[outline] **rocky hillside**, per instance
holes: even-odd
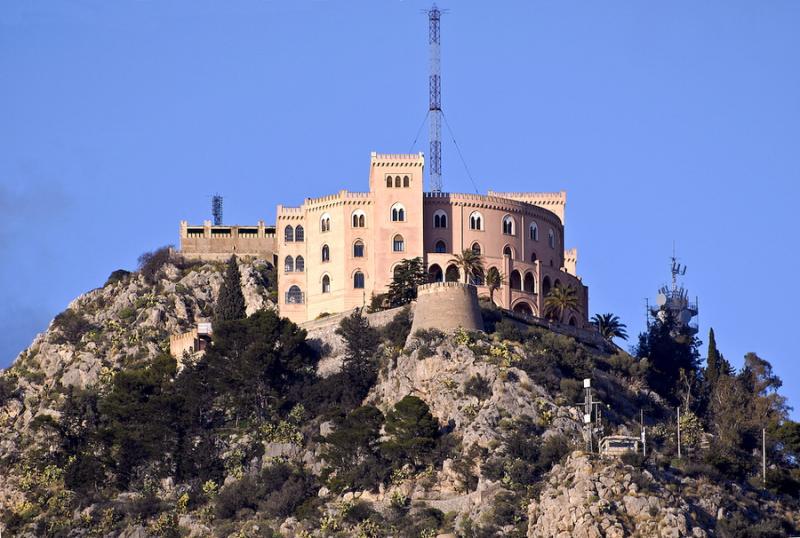
[[[13,394],[0,409],[0,458],[7,457],[25,443],[31,421],[38,415],[58,416],[64,393],[69,387],[84,388],[98,385],[119,370],[147,363],[169,348],[169,335],[189,330],[197,320],[211,318],[222,279],[223,263],[204,263],[173,260],[166,263],[149,279],[140,273],[114,272],[105,285],[80,296],[71,302],[66,310],[15,359],[11,368],[3,373],[3,380],[13,380]],[[266,278],[267,263],[262,260],[240,261],[242,291],[246,301],[248,314],[267,308],[274,308],[274,302],[270,299]]]
[[[541,329],[518,326],[491,310],[485,312],[489,332],[409,332],[413,308],[399,309],[389,323],[377,330],[358,314],[343,320],[337,334],[324,330],[326,341],[307,344],[305,332],[274,314],[271,273],[263,260],[238,260],[248,319],[215,322],[214,347],[180,371],[166,353],[169,334],[188,330],[198,318],[212,318],[226,264],[201,264],[172,259],[140,273],[115,273],[105,286],[79,297],[0,377],[0,499],[4,536],[286,536],[431,537],[782,536],[800,525],[797,496],[729,476],[701,460],[699,442],[682,461],[673,458],[667,401],[646,384],[646,364],[623,353],[612,354]],[[616,459],[583,452],[580,378],[592,376],[598,398],[605,403],[604,420],[606,434],[638,434],[639,409],[647,409],[654,435],[648,459],[630,453]]]

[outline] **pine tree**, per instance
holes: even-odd
[[[380,334],[375,328],[371,327],[367,318],[357,309],[350,316],[343,318],[335,332],[344,339],[345,347],[345,356],[343,362],[343,371],[360,378],[369,373],[373,365],[373,358],[377,351],[380,340]]]
[[[389,286],[388,297],[389,303],[393,306],[400,306],[409,303],[417,297],[417,286],[427,283],[427,275],[423,263],[422,258],[417,257],[410,259],[404,259],[395,267],[393,279]]]
[[[215,315],[217,321],[228,321],[246,318],[246,306],[244,297],[241,288],[241,276],[235,256],[233,256],[228,260],[226,270],[217,301]]]
[[[415,396],[407,395],[394,406],[386,415],[385,430],[390,439],[384,443],[383,447],[386,454],[398,465],[408,462],[418,467],[426,461],[435,444],[439,428],[439,422],[432,415],[426,402]]]

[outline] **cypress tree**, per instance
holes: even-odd
[[[713,328],[709,330],[709,336],[707,356],[707,363],[705,371],[706,382],[712,389],[721,375],[732,375],[733,370],[730,364],[722,355],[717,348]]]
[[[241,288],[241,276],[235,256],[233,256],[228,260],[226,270],[217,301],[215,315],[217,321],[224,321],[242,319],[246,317],[246,306],[244,297]]]

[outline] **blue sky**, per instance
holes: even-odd
[[[147,1],[58,1],[4,0],[0,6],[0,213],[0,366],[5,366],[74,296],[101,284],[114,268],[134,268],[138,254],[178,240],[178,222],[208,219],[210,194],[223,193],[227,223],[272,222],[276,203],[299,204],[303,198],[347,189],[366,190],[369,152],[427,151],[426,128],[413,148],[412,143],[427,109],[427,31],[422,2]],[[672,243],[689,269],[684,282],[699,299],[702,338],[713,325],[721,351],[738,367],[745,352],[755,351],[774,364],[792,404],[800,407],[794,330],[800,269],[798,199],[800,120],[800,3],[792,1],[558,2],[451,2],[442,24],[443,108],[479,190],[568,191],[567,245],[579,247],[579,271],[590,288],[591,312],[615,311],[636,335],[644,326],[644,299],[667,281]],[[474,190],[446,130],[442,164],[445,191]]]

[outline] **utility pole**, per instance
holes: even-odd
[[[640,431],[642,445],[643,457],[646,458],[646,433],[643,416],[643,410],[640,410],[640,425],[641,433]]]
[[[766,486],[766,450],[765,433],[765,429],[762,428],[762,482],[765,488]]]
[[[677,409],[677,449],[678,457],[680,460],[681,456],[681,447],[680,424],[680,406],[678,406]]]
[[[592,410],[592,400],[591,379],[587,378],[584,381],[585,396],[584,401],[584,420],[587,449],[590,454],[593,450],[592,441],[591,416]]]
[[[441,192],[442,188],[441,145],[441,71],[440,48],[440,22],[441,12],[434,3],[428,12],[429,24],[430,68],[429,79],[429,104],[430,126],[429,134],[430,142],[430,159],[429,187],[432,192]]]

